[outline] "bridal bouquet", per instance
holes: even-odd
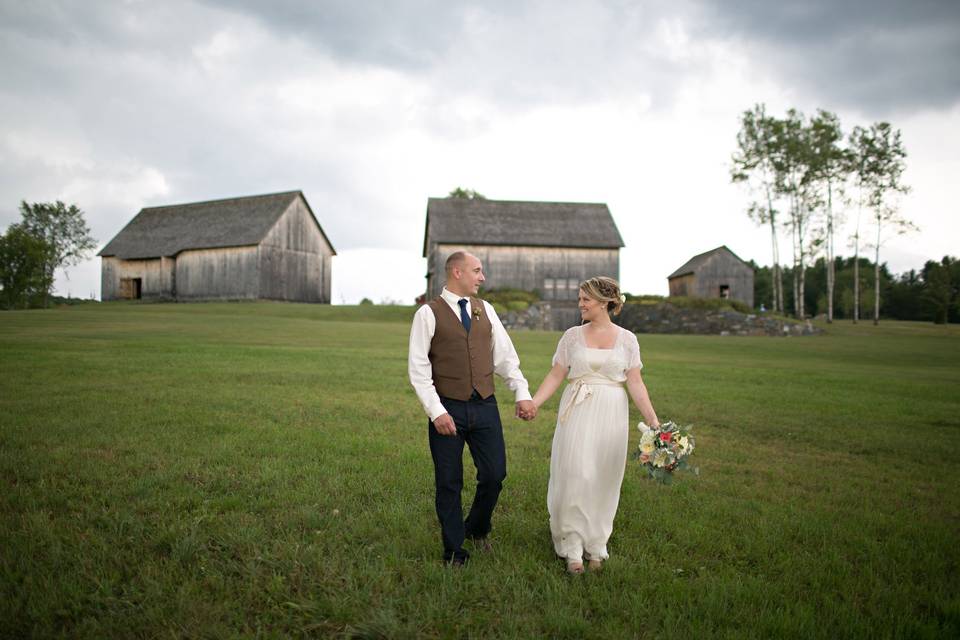
[[[695,441],[692,435],[690,426],[681,427],[670,420],[661,424],[659,428],[652,428],[642,422],[638,425],[641,435],[637,458],[646,469],[650,477],[664,483],[669,483],[673,472],[678,469],[688,470],[699,476],[699,468],[690,466],[687,459],[695,447]]]

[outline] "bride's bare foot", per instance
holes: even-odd
[[[590,559],[588,565],[589,569],[592,571],[599,571],[603,565],[603,561],[600,559]]]
[[[576,575],[583,574],[584,572],[584,567],[582,561],[571,561],[567,560],[567,569],[568,573]]]

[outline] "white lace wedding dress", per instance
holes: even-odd
[[[608,558],[607,543],[613,529],[613,522],[618,505],[628,446],[628,396],[623,384],[628,369],[642,368],[637,337],[631,332],[620,328],[615,344],[611,349],[588,348],[585,342],[582,325],[567,330],[560,340],[553,361],[568,367],[568,384],[563,392],[552,448],[550,475],[547,498],[551,531],[556,553],[570,561],[582,561],[583,557],[602,559]]]

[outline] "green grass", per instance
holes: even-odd
[[[911,323],[835,324],[822,336],[807,338],[736,338],[640,335],[646,380],[659,415],[695,425],[701,477],[683,476],[669,486],[653,484],[629,461],[607,565],[601,573],[571,579],[553,555],[544,501],[557,396],[533,424],[513,420],[509,395],[499,387],[508,449],[508,477],[494,521],[494,555],[477,556],[464,572],[442,568],[425,419],[406,378],[406,344],[413,307],[341,307],[261,303],[161,305],[114,303],[0,315],[0,637],[224,637],[251,636],[659,638],[748,637],[955,637],[960,631],[960,331],[956,328]],[[535,387],[546,373],[558,333],[519,332],[513,335],[528,378]]]

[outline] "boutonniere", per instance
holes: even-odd
[[[474,318],[475,319],[479,319],[481,316],[481,311],[479,307],[480,306],[474,306],[472,310],[472,314]]]

